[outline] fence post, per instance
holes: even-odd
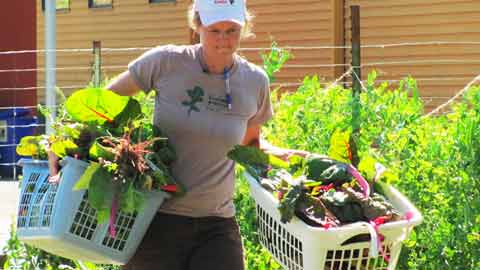
[[[331,0],[332,10],[332,42],[334,47],[338,47],[345,46],[345,22],[344,24],[345,18],[344,12],[345,4],[345,0]],[[341,64],[345,64],[345,48],[334,48],[332,54],[333,52],[333,64],[338,65],[333,68],[333,75],[334,79],[338,78],[346,71],[345,66],[341,66]]]
[[[101,41],[93,41],[93,52],[94,56],[93,75],[93,81],[94,87],[100,87],[101,81]]]
[[[361,75],[361,53],[360,30],[360,6],[356,5],[351,6],[351,14],[352,42],[351,40],[352,46],[352,51],[351,49],[352,57],[352,62],[353,72],[358,76],[352,75],[352,86],[355,93],[359,93],[361,89],[361,83],[360,85]]]
[[[352,48],[351,52],[352,54],[352,93],[353,97],[352,108],[352,133],[350,137],[350,149],[352,156],[352,163],[356,168],[360,160],[358,156],[357,144],[360,134],[360,102],[361,80],[361,64],[360,19],[360,6],[356,5],[351,5],[351,16],[352,42],[351,40]]]

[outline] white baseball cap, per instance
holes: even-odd
[[[201,22],[203,26],[207,26],[223,21],[229,21],[234,22],[244,27],[245,21],[245,0],[195,0],[194,6],[194,10],[199,13]]]

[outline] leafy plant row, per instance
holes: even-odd
[[[386,83],[379,85],[375,83],[376,73],[372,71],[366,85],[367,91],[361,93],[360,102],[358,152],[362,161],[372,164],[378,162],[386,167],[385,180],[400,189],[420,210],[424,216],[424,223],[417,228],[410,239],[405,242],[397,269],[480,269],[480,169],[480,95],[480,87],[475,87],[469,90],[462,100],[453,106],[451,112],[441,115],[430,117],[424,117],[424,107],[415,80],[408,78],[402,81],[397,88],[393,89]],[[327,153],[332,139],[339,132],[350,132],[352,123],[352,99],[351,90],[340,87],[322,87],[317,77],[306,77],[296,93],[274,96],[276,116],[264,130],[268,141],[281,147],[307,150],[316,153]]]

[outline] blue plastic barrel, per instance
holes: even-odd
[[[21,172],[15,164],[21,157],[16,154],[16,144],[18,144],[21,138],[25,136],[34,135],[38,121],[36,116],[33,116],[31,109],[19,108],[14,108],[12,109],[6,109],[0,110],[0,180],[11,180],[15,179],[18,172]]]

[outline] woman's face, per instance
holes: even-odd
[[[236,52],[236,51],[239,46],[242,27],[234,22],[225,21],[213,24],[207,27],[201,26],[198,30],[200,37],[200,41],[204,49],[210,55],[227,56],[231,55]]]

